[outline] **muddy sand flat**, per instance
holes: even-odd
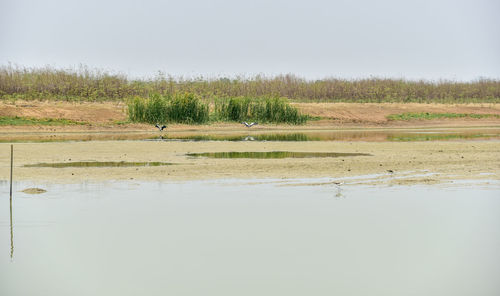
[[[168,125],[166,135],[183,135],[212,133],[227,134],[236,133],[321,131],[354,129],[366,131],[369,135],[363,135],[358,142],[358,132],[347,138],[341,135],[328,141],[306,142],[221,142],[215,141],[197,142],[113,141],[118,140],[138,140],[159,135],[155,128],[146,124],[117,124],[126,119],[126,105],[122,102],[85,103],[17,101],[0,103],[0,116],[23,116],[41,118],[65,118],[87,123],[82,125],[44,126],[0,126],[0,133],[0,163],[0,179],[9,180],[9,143],[15,142],[15,180],[26,180],[77,183],[88,180],[185,180],[235,178],[295,178],[324,177],[339,178],[371,174],[381,174],[374,177],[375,182],[385,182],[394,184],[434,183],[460,179],[500,179],[500,143],[498,139],[466,141],[459,140],[428,142],[387,142],[386,134],[374,131],[381,129],[412,129],[418,127],[432,128],[441,127],[483,127],[496,129],[500,128],[500,117],[478,119],[468,118],[433,120],[387,121],[386,115],[411,112],[465,113],[472,114],[500,114],[500,104],[414,104],[294,103],[302,112],[323,118],[301,126],[277,125],[262,124],[248,129],[237,123],[217,123],[199,126],[179,125]],[[312,152],[367,153],[371,156],[265,159],[215,159],[200,157],[187,157],[186,153],[227,152],[233,151],[248,152],[283,151]],[[23,167],[39,163],[92,162],[165,162],[174,164],[165,166],[91,167],[67,167],[61,168]],[[53,140],[72,140],[89,142],[49,142]],[[49,141],[48,143],[22,143],[36,140]]]
[[[339,178],[371,174],[381,174],[373,179],[392,184],[431,183],[445,182],[458,179],[500,179],[500,142],[496,140],[479,141],[403,142],[399,143],[381,142],[220,142],[213,141],[203,142],[103,141],[80,142],[30,143],[14,143],[15,155],[14,179],[19,180],[44,181],[62,183],[78,183],[83,181],[124,180],[183,180],[243,178],[303,178],[324,177]],[[272,151],[367,153],[371,156],[358,156],[307,158],[262,159],[217,159],[202,157],[188,157],[186,153],[219,152],[231,151],[253,151],[257,152]],[[173,164],[164,166],[98,167],[66,167],[62,168],[30,167],[24,166],[40,163],[92,162],[164,162]],[[9,180],[9,144],[3,143],[0,148],[4,153],[0,154],[0,179]]]

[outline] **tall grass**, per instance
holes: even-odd
[[[331,78],[316,80],[308,80],[292,75],[237,77],[233,79],[225,78],[183,78],[160,75],[150,79],[130,79],[123,75],[82,67],[74,69],[58,69],[50,67],[38,68],[25,68],[9,65],[0,67],[0,99],[46,99],[88,101],[121,100],[136,97],[147,98],[152,94],[170,96],[180,93],[192,93],[204,99],[210,98],[259,97],[286,97],[294,101],[347,102],[424,102],[447,103],[482,102],[500,102],[500,80],[485,79],[469,82],[443,81],[410,81],[399,79],[389,79],[377,78],[350,80]]]
[[[133,122],[160,123],[168,122],[195,123],[199,124],[207,122],[210,118],[215,121],[234,121],[239,122],[247,120],[251,120],[261,122],[278,123],[299,124],[305,123],[308,118],[308,115],[301,115],[296,108],[290,105],[287,99],[283,98],[260,98],[256,99],[244,98],[216,99],[213,104],[213,110],[212,114],[209,113],[210,109],[208,104],[204,103],[196,96],[192,94],[178,94],[173,96],[167,96],[153,95],[147,99],[137,97],[130,101],[128,105],[128,111],[129,119]]]
[[[172,99],[170,100],[170,104],[167,109],[167,114],[169,121],[187,123],[197,123],[199,124],[207,122],[209,119],[209,105],[201,102],[199,98],[193,94],[186,94],[180,95],[174,95]]]
[[[219,120],[230,121],[253,121],[277,123],[300,124],[304,123],[308,118],[308,116],[300,114],[297,108],[291,106],[286,98],[269,97],[263,98],[252,98],[237,97],[239,98],[221,99],[216,99],[214,105],[215,118]]]
[[[128,113],[129,119],[133,122],[158,123],[175,122],[192,124],[193,123],[199,124],[206,123],[209,118],[209,108],[208,104],[202,103],[199,98],[192,94],[175,94],[177,95],[164,97],[159,95],[153,95],[149,98],[145,99],[138,97],[134,98],[128,105]]]

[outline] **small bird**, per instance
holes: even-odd
[[[246,136],[248,137],[243,138],[243,141],[255,141],[255,138],[251,136]]]
[[[164,131],[162,130],[166,128],[166,126],[164,125],[160,126],[158,123],[154,126],[160,130],[158,131]]]
[[[257,122],[253,122],[249,124],[246,122],[242,122],[242,124],[243,124],[247,127],[249,128],[253,126],[259,124]]]

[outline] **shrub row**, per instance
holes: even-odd
[[[43,99],[89,101],[118,100],[128,99],[136,96],[146,98],[153,94],[169,96],[179,93],[192,93],[204,98],[263,97],[286,97],[292,100],[309,101],[350,102],[421,102],[450,103],[473,102],[500,102],[500,79],[484,79],[468,82],[446,81],[411,81],[400,79],[390,79],[376,78],[348,80],[344,79],[328,78],[316,80],[307,80],[294,75],[262,76],[227,78],[213,78],[207,77],[185,78],[160,75],[150,79],[130,79],[126,76],[82,67],[78,69],[31,68],[8,66],[0,66],[0,99]]]

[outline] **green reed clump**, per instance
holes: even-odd
[[[155,94],[146,99],[135,97],[128,105],[128,111],[129,119],[133,122],[158,123],[172,122],[183,123],[195,123],[199,124],[207,122],[209,118],[209,105],[201,102],[199,98],[192,94],[177,94],[173,96],[162,96]]]
[[[129,119],[133,122],[138,122],[153,123],[164,122],[168,121],[168,117],[167,117],[169,105],[169,101],[167,98],[156,95],[152,95],[149,99],[144,99],[139,97],[135,97],[128,105],[128,113]]]
[[[250,106],[252,103],[250,98],[236,97],[237,98],[223,99],[216,99],[214,103],[214,110],[215,116],[218,120],[229,121],[237,121],[239,122],[251,119]]]
[[[257,101],[257,103],[253,105],[251,111],[257,119],[266,122],[282,123],[297,124],[302,124],[306,122],[308,118],[308,116],[300,114],[297,108],[291,106],[286,98],[267,98],[262,101]]]
[[[239,122],[244,121],[252,121],[276,123],[301,124],[306,123],[308,116],[300,114],[297,108],[293,107],[286,98],[260,98],[236,97],[238,98],[223,99],[217,98],[214,103],[214,111],[216,120],[229,121],[235,121]]]
[[[209,119],[209,105],[201,102],[199,98],[193,94],[187,94],[180,95],[175,95],[171,98],[170,103],[167,109],[167,115],[168,121],[186,123],[195,123],[199,124],[206,123]]]

